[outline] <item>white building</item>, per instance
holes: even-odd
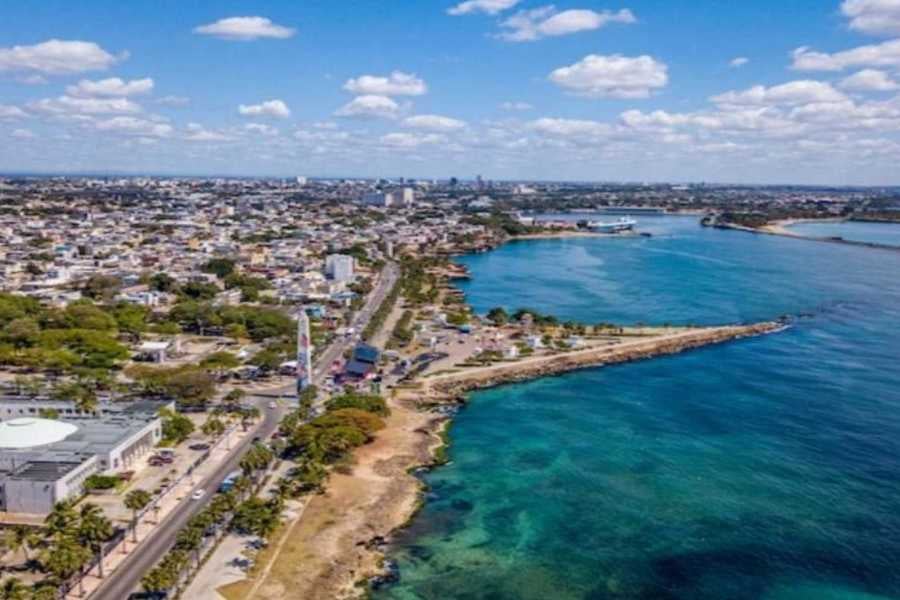
[[[326,256],[325,269],[326,276],[337,282],[345,282],[352,281],[354,274],[354,260],[352,256],[337,254],[331,254]]]
[[[33,414],[43,404],[39,402],[22,402],[15,408],[20,414],[0,424],[0,510],[12,513],[47,514],[56,502],[79,496],[84,492],[84,482],[91,474],[113,474],[137,468],[139,460],[151,452],[162,438],[162,423],[158,415],[159,403],[135,404],[117,412],[94,417],[51,419],[22,415],[22,411]],[[10,402],[5,411],[14,410]]]
[[[415,202],[415,189],[408,187],[404,187],[388,192],[367,193],[362,198],[363,203],[371,206],[386,207],[411,207]]]

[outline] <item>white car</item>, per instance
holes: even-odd
[[[269,409],[273,409],[277,408],[277,405],[275,401],[272,401],[268,403],[268,407]]]
[[[191,496],[192,501],[193,500],[199,500],[203,498],[205,494],[205,490],[203,489],[196,489]]]

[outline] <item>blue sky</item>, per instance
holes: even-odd
[[[559,1],[552,5],[538,0],[404,0],[205,2],[157,1],[9,1],[0,6],[0,161],[1,171],[346,176],[470,177],[560,180],[778,182],[895,185],[900,143],[900,0],[757,0],[750,2],[691,0]]]

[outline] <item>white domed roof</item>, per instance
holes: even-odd
[[[47,419],[26,417],[0,422],[0,448],[15,449],[28,448],[46,445],[61,441],[78,430],[78,427],[70,423]]]

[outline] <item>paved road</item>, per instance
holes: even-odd
[[[206,505],[219,485],[231,471],[238,469],[241,458],[252,443],[254,436],[247,436],[234,450],[230,456],[209,476],[198,482],[195,489],[200,488],[207,490],[206,501],[183,500],[163,521],[161,526],[152,531],[146,539],[142,541],[126,560],[104,582],[90,597],[96,600],[124,600],[140,585],[140,580],[172,546],[178,533],[194,515],[198,514]],[[275,431],[285,411],[283,408],[271,409],[267,408],[267,401],[261,399],[256,403],[262,412],[263,418],[254,435],[265,438]]]
[[[138,589],[141,579],[171,548],[178,533],[190,519],[204,508],[215,494],[209,492],[202,501],[185,500],[164,519],[160,527],[154,530],[104,582],[91,596],[92,600],[122,600]],[[378,282],[354,321],[357,331],[361,331],[366,326],[397,280],[400,271],[394,263],[389,263],[385,268]],[[251,395],[251,399],[263,412],[263,419],[255,435],[266,439],[275,431],[285,412],[285,408],[267,409],[271,394],[291,396],[297,392],[294,383]],[[233,452],[214,473],[198,483],[196,487],[213,492],[228,474],[238,468],[241,459],[252,442],[252,437],[248,436]],[[333,342],[317,359],[313,381],[318,384],[329,374],[331,364],[343,354],[355,341],[351,338],[341,338]]]
[[[359,334],[366,327],[374,314],[390,292],[399,277],[399,267],[394,263],[388,263],[383,270],[381,276],[369,296],[365,304],[355,317],[352,326]],[[343,355],[345,351],[357,343],[355,336],[348,336],[334,340],[317,359],[314,366],[313,382],[318,386],[328,377],[332,363]],[[296,394],[295,384],[291,384],[255,391],[254,394],[267,397],[292,396]]]

